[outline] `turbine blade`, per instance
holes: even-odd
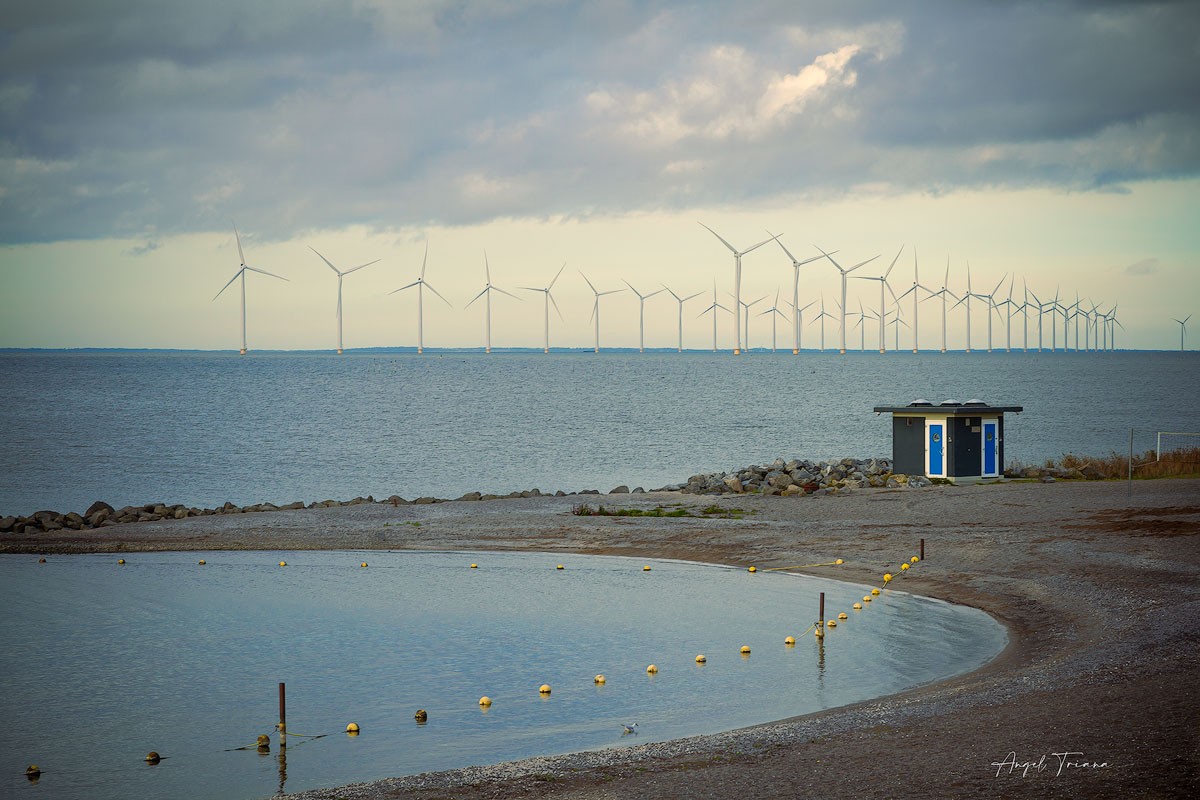
[[[895,256],[888,269],[883,276],[883,280],[885,280],[894,268],[903,250],[903,245]]]
[[[394,294],[412,287],[421,284],[421,280],[418,280],[390,292],[387,294]]]
[[[245,265],[244,269],[250,270],[255,272],[273,277],[290,282],[289,279],[283,277],[267,271],[247,265]]]
[[[768,239],[762,241],[743,251],[740,255],[744,255],[772,241],[777,241],[779,237],[779,234]]]
[[[702,292],[698,292],[683,298],[680,301],[681,303],[699,296],[703,293]]]
[[[710,228],[702,223],[697,223],[699,224],[711,233],[729,249],[735,256],[739,254],[735,248],[718,234]]]
[[[237,248],[239,256],[239,262],[241,266],[245,266],[245,260],[242,248],[240,241],[240,235],[235,225],[234,224],[235,235],[235,239],[237,244]]]
[[[505,290],[498,287],[493,286],[492,289],[506,295],[523,302],[522,298],[521,298]]]
[[[423,281],[424,278],[427,264],[428,246],[428,241],[426,241],[421,270],[420,277]]]
[[[549,299],[552,305],[553,305],[561,320],[565,321],[561,311],[558,306],[551,293],[548,290],[546,294]]]
[[[430,289],[434,294],[445,302],[449,307],[453,308],[449,301],[443,296],[431,285],[427,282],[423,281],[419,281],[423,286]]]
[[[228,282],[222,288],[214,297],[213,300],[217,299],[224,290],[230,285],[242,274],[245,268],[244,266],[239,268]]]
[[[562,273],[565,269],[566,263],[565,261],[564,263],[554,278],[547,287],[547,292],[551,289]]]
[[[591,283],[589,279],[587,278],[585,274],[580,271],[580,275],[584,278],[585,281],[594,293],[596,293],[595,287]]]
[[[382,259],[377,259],[366,263],[352,268],[345,271],[343,275],[352,273],[365,267],[377,263]]]
[[[339,275],[344,274],[336,268],[330,261],[317,251],[309,245],[309,249],[321,258],[327,265],[332,270]]]
[[[799,263],[792,253],[782,243],[777,236],[772,235],[775,242],[782,248],[784,252],[793,263],[793,265],[799,265]],[[768,228],[767,233],[771,234]]]
[[[474,302],[488,292],[488,288],[486,287],[470,301],[464,306],[464,310],[470,307]]]
[[[878,253],[877,255],[859,263],[852,267],[843,271],[848,273],[853,271],[864,266],[874,260],[880,257]]]

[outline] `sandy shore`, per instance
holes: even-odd
[[[749,511],[743,519],[578,517],[570,514],[571,504],[586,501],[624,508],[680,503],[698,512],[714,498],[663,494],[528,499],[401,506],[377,505],[197,518],[86,531],[0,537],[0,551],[37,553],[153,550],[378,548],[533,550],[687,559],[764,568],[845,559],[845,565],[806,571],[870,584],[915,552],[919,538],[926,539],[926,560],[900,580],[902,589],[984,609],[1009,627],[1011,644],[996,660],[975,673],[877,700],[728,734],[388,780],[292,795],[297,798],[666,798],[1047,797],[1058,798],[1191,797],[1200,781],[1200,480],[1136,482],[1130,494],[1124,483],[1026,483],[913,490],[868,490],[822,498],[722,497],[716,503]]]

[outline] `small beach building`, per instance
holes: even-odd
[[[1004,413],[1021,413],[1022,406],[991,406],[981,400],[971,399],[964,403],[953,400],[946,400],[936,405],[923,398],[904,406],[878,406],[873,409],[877,414],[890,413],[893,418],[893,472],[908,474],[921,474],[931,478],[942,478],[955,482],[974,482],[999,478],[1003,474],[1004,454]]]

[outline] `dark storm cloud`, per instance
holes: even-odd
[[[116,236],[155,237],[175,232],[224,227],[235,217],[267,236],[284,237],[308,228],[358,223],[376,227],[467,223],[508,216],[575,216],[636,209],[753,202],[793,193],[823,198],[861,190],[948,193],[960,188],[1050,186],[1122,192],[1127,181],[1195,175],[1200,161],[1199,13],[1192,4],[1049,3],[797,4],[792,2],[679,6],[667,3],[293,1],[195,4],[64,2],[19,3],[0,23],[0,241],[13,242]]]

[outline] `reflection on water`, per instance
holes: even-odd
[[[534,554],[373,552],[365,569],[361,552],[219,552],[126,554],[123,567],[114,556],[0,556],[0,642],[0,716],[21,722],[0,727],[0,793],[9,796],[240,798],[573,750],[614,747],[736,728],[866,699],[975,668],[996,654],[1007,641],[1002,627],[978,611],[889,591],[818,640],[809,632],[823,590],[829,616],[850,608],[867,588],[776,573],[758,573],[678,562],[655,562],[652,572],[630,559]],[[287,747],[280,748],[278,683],[286,683]],[[45,770],[36,787],[21,774],[29,763]],[[165,756],[156,766],[142,760],[151,749]],[[260,734],[271,737],[266,753],[253,744]],[[358,737],[344,732],[351,721],[362,728]],[[623,736],[623,725],[634,722],[638,734]],[[413,718],[417,708],[429,713],[423,725]]]

